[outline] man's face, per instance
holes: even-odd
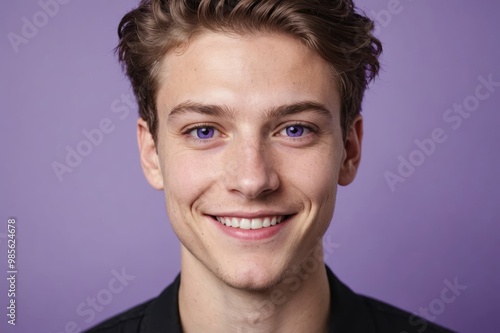
[[[359,158],[359,143],[362,125],[359,117],[354,127],[358,129],[344,146],[340,124],[340,97],[329,64],[295,39],[281,34],[256,34],[240,36],[230,36],[218,33],[205,33],[193,39],[181,52],[169,52],[161,66],[161,78],[157,101],[159,124],[157,151],[144,121],[139,119],[138,132],[142,164],[147,178],[155,188],[164,189],[169,219],[183,246],[183,271],[186,266],[211,272],[214,276],[233,287],[253,290],[271,287],[284,278],[288,269],[300,263],[311,254],[324,234],[333,215],[337,183],[346,184],[353,180]]]

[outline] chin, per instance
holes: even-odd
[[[245,267],[240,267],[230,272],[225,272],[219,275],[219,279],[229,286],[235,289],[250,291],[254,292],[259,291],[264,292],[277,286],[287,277],[286,271],[277,270],[275,266],[268,269],[262,266],[250,266],[246,265]]]

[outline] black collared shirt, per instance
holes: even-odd
[[[392,306],[374,299],[354,293],[333,274],[327,266],[327,272],[331,295],[331,309],[328,332],[333,333],[429,333],[442,333],[453,332]],[[104,322],[85,332],[90,333],[182,333],[178,305],[178,294],[180,283],[180,275],[156,298],[135,307]]]

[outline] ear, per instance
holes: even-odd
[[[154,141],[151,133],[145,120],[139,118],[137,122],[137,135],[140,157],[141,165],[145,176],[150,185],[157,190],[163,190],[163,179],[155,142]]]
[[[351,127],[348,131],[344,145],[345,154],[343,162],[341,166],[338,182],[338,184],[343,186],[348,185],[355,179],[360,162],[361,158],[361,148],[363,133],[363,120],[361,115],[358,115],[354,120]]]

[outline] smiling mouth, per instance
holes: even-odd
[[[255,218],[245,218],[231,217],[227,217],[211,216],[216,220],[225,226],[247,230],[254,229],[268,228],[269,227],[274,226],[284,221],[290,217],[290,215],[283,215],[281,216],[274,216]]]

